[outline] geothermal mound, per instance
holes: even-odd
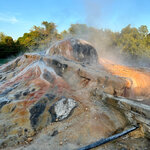
[[[136,69],[118,65],[103,59],[99,59],[96,51],[91,44],[82,40],[70,38],[56,43],[52,45],[45,55],[35,54],[25,54],[10,62],[0,67],[0,149],[17,149],[60,150],[69,150],[76,149],[96,141],[102,138],[105,138],[129,128],[130,126],[140,124],[140,128],[124,137],[100,147],[98,149],[145,149],[150,147],[149,141],[150,133],[150,99],[150,92],[149,88],[150,82],[150,72],[145,69]]]
[[[59,42],[52,45],[50,49],[46,52],[46,54],[51,56],[55,55],[58,56],[62,56],[68,59],[89,64],[96,63],[98,62],[98,56],[96,51],[94,47],[89,43],[83,40],[79,39],[70,38]]]

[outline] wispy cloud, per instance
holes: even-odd
[[[5,22],[13,24],[17,23],[19,20],[14,16],[6,14],[0,13],[0,22]]]

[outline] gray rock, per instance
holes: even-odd
[[[52,117],[52,122],[56,121],[60,121],[66,118],[70,115],[73,110],[77,105],[76,101],[72,99],[68,98],[63,98],[58,101],[52,106],[51,106],[49,111]]]

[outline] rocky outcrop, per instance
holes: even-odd
[[[52,45],[49,50],[47,50],[46,54],[51,56],[55,55],[60,56],[66,57],[65,58],[80,62],[91,64],[93,63],[97,63],[98,61],[98,56],[96,51],[94,47],[89,43],[83,40],[79,39],[70,38],[59,42]]]
[[[120,76],[118,77],[123,77],[128,83],[128,85],[124,96],[130,98],[130,99],[134,99],[138,101],[147,101],[149,104],[150,94],[150,72],[149,68],[135,68],[128,66],[124,66],[117,64],[114,63],[105,59],[100,59],[100,62],[104,67],[107,70],[113,75]]]
[[[67,40],[61,41],[54,45],[47,51],[45,55],[35,54],[26,54],[17,58],[13,61],[0,67],[0,144],[0,148],[12,147],[20,149],[47,149],[75,149],[95,141],[101,138],[107,137],[126,128],[127,126],[132,124],[132,122],[126,114],[125,116],[125,111],[123,111],[114,105],[104,98],[104,93],[108,94],[115,98],[121,96],[128,98],[127,92],[130,92],[131,85],[128,82],[124,77],[115,76],[102,65],[98,64],[98,59],[96,51],[90,44],[85,41],[74,39],[69,39]],[[116,149],[116,143],[106,145],[106,148]],[[144,139],[146,148],[147,146],[147,140],[144,135],[137,137]],[[119,146],[119,148],[127,147],[128,143],[127,141],[123,146]],[[19,148],[22,145],[28,146]],[[138,121],[133,122],[138,124]],[[139,135],[142,133],[140,130]]]

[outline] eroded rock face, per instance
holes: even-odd
[[[44,149],[74,149],[98,140],[98,139],[108,137],[116,132],[124,129],[131,121],[125,116],[123,112],[104,102],[103,101],[103,93],[106,93],[116,97],[121,96],[128,97],[127,92],[131,90],[127,80],[123,77],[113,75],[105,68],[97,63],[97,54],[94,48],[88,43],[84,41],[75,39],[67,39],[69,40],[59,42],[51,47],[50,51],[47,51],[45,55],[33,54],[26,54],[7,64],[0,66],[0,144],[0,148],[11,147],[18,145],[30,143],[33,140],[32,144],[26,148],[29,149],[42,149],[44,144]],[[36,136],[36,141],[32,139]]]

